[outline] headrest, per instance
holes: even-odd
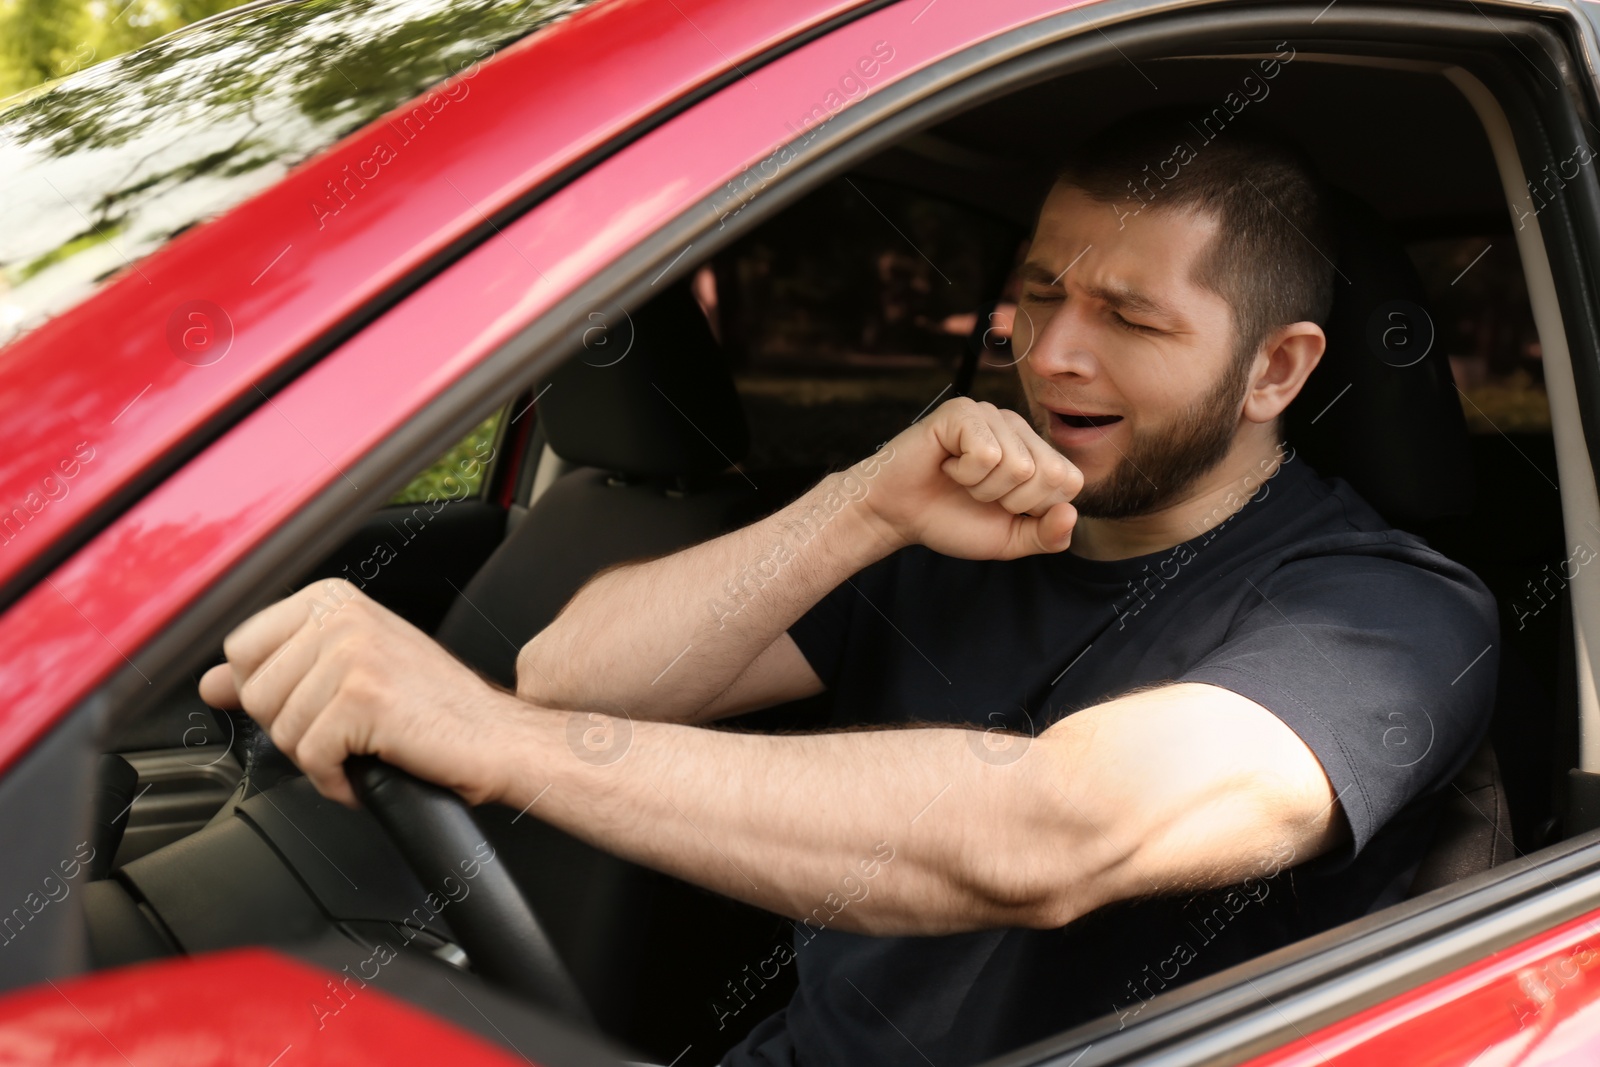
[[[1466,426],[1447,355],[1438,340],[1419,274],[1402,246],[1372,209],[1348,194],[1334,190],[1330,196],[1339,243],[1333,305],[1326,327],[1328,349],[1285,415],[1286,440],[1324,477],[1341,476],[1390,523],[1403,528],[1432,520],[1465,515],[1471,511],[1475,490]]]
[[[704,316],[686,284],[673,285],[635,311],[611,315],[587,332],[584,346],[553,374],[538,407],[552,451],[567,461],[627,476],[690,476],[717,473],[743,458],[749,446],[748,426],[728,366]]]

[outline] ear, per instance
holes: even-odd
[[[1326,348],[1326,337],[1321,327],[1308,320],[1287,325],[1273,332],[1258,352],[1252,371],[1251,385],[1241,415],[1250,422],[1264,424],[1273,422],[1299,393],[1308,377],[1318,364]]]

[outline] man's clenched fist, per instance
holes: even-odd
[[[1078,469],[1038,435],[1023,415],[969,398],[953,398],[891,441],[895,462],[885,465],[862,501],[892,545],[922,544],[942,554],[969,559],[1006,559],[1066,549],[1078,515],[1069,501],[1081,490],[1084,480]]]

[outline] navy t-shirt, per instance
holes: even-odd
[[[1293,453],[1234,516],[1174,549],[1123,560],[1097,562],[1067,552],[1004,562],[955,560],[914,545],[864,570],[818,603],[788,631],[834,696],[834,726],[920,722],[1002,726],[1036,735],[1066,715],[1144,685],[1203,681],[1239,693],[1279,715],[1313,750],[1335,789],[1351,832],[1348,845],[1304,863],[1282,854],[1237,887],[1116,902],[1056,930],[1000,929],[929,937],[875,937],[797,923],[792,952],[799,987],[787,1007],[763,1021],[723,1060],[726,1067],[859,1064],[964,1067],[1110,1012],[1130,1023],[1154,995],[1401,900],[1434,829],[1440,796],[1487,732],[1497,680],[1498,622],[1493,596],[1470,571],[1388,524],[1341,479],[1323,480]]]

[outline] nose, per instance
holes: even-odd
[[[1019,307],[1013,329],[1013,345],[1021,366],[1026,366],[1030,373],[1047,380],[1070,377],[1079,382],[1093,381],[1098,373],[1098,361],[1091,346],[1091,330],[1083,318],[1083,302],[1069,300],[1041,322],[1037,312],[1030,314],[1026,307]]]

